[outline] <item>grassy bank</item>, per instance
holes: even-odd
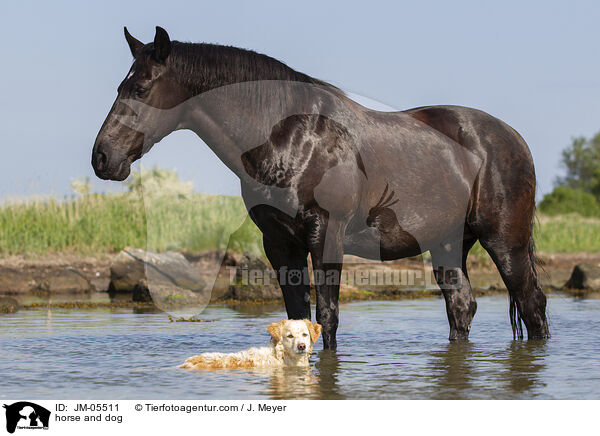
[[[49,252],[76,252],[88,254],[119,251],[125,246],[146,247],[152,250],[182,250],[197,251],[227,247],[232,233],[234,247],[260,253],[262,237],[253,223],[245,220],[247,214],[241,198],[235,197],[194,194],[184,197],[161,197],[144,201],[138,193],[125,194],[87,195],[63,201],[53,199],[24,201],[18,203],[6,204],[0,207],[0,254],[41,254]]]
[[[86,195],[62,201],[53,199],[24,201],[0,206],[0,254],[42,254],[50,252],[69,252],[87,254],[118,251],[126,246],[147,247],[152,250],[164,251],[169,249],[195,251],[220,248],[224,250],[230,242],[238,250],[261,253],[261,234],[252,222],[246,219],[246,212],[241,198],[193,193],[185,196],[164,196],[143,201],[140,194],[133,192],[124,194]],[[600,252],[600,219],[584,218],[577,215],[564,215],[553,217],[539,216],[535,231],[536,242],[539,251],[548,253],[569,252]],[[483,254],[483,248],[476,246],[473,254]]]
[[[600,219],[596,218],[586,218],[576,214],[569,214],[554,216],[545,216],[539,213],[536,215],[536,221],[534,225],[534,236],[537,252],[546,254],[559,253],[583,253],[581,252],[593,253],[600,252]],[[487,254],[478,242],[471,251],[471,256],[486,256]]]

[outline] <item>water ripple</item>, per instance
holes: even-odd
[[[190,399],[194,398],[227,399],[254,398],[291,399],[447,399],[460,398],[483,399],[515,399],[548,398],[569,399],[598,398],[600,389],[600,300],[574,300],[562,297],[550,297],[553,338],[548,341],[514,342],[508,320],[506,297],[494,296],[480,299],[469,343],[447,343],[448,330],[443,303],[440,299],[351,303],[343,305],[338,340],[339,352],[321,351],[318,343],[309,368],[202,371],[185,371],[176,367],[188,356],[207,351],[231,352],[267,343],[266,325],[286,316],[272,307],[242,312],[222,306],[211,306],[203,316],[216,321],[209,323],[169,323],[165,314],[106,309],[35,311],[23,311],[2,317],[3,326],[0,335],[0,396],[7,398],[139,399],[144,398]]]

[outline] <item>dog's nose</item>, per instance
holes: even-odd
[[[306,345],[302,343],[300,344],[298,344],[298,349],[302,351],[306,349]]]

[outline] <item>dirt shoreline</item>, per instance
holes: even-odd
[[[129,294],[109,295],[107,291],[110,280],[110,266],[115,254],[105,253],[94,255],[84,255],[65,253],[54,253],[41,256],[31,256],[17,255],[0,258],[0,268],[8,268],[25,277],[30,277],[41,283],[49,277],[67,269],[75,271],[91,283],[92,291],[84,295],[75,293],[65,294],[40,290],[17,293],[8,293],[0,292],[0,296],[14,298],[22,309],[72,308],[72,309],[98,307],[152,310],[155,306],[150,302],[133,302]],[[564,289],[564,285],[568,280],[575,265],[582,263],[600,265],[600,253],[564,253],[548,254],[540,253],[541,265],[539,277],[545,292],[550,293],[562,292],[569,295],[580,296],[596,294],[600,291],[580,291]],[[404,289],[392,286],[355,286],[343,285],[340,294],[340,301],[344,302],[366,300],[390,300],[441,297],[441,292],[434,287],[427,289]],[[489,258],[475,258],[468,261],[469,276],[476,296],[507,293],[504,285],[495,267]],[[430,261],[419,257],[387,262],[366,261],[352,256],[345,256],[345,271],[381,271],[402,270],[421,271],[425,274],[431,271]],[[282,300],[262,301],[258,300],[242,301],[235,299],[224,299],[210,303],[233,305],[272,304],[282,304]],[[185,255],[190,259],[198,263],[199,255]]]

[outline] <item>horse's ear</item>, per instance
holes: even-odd
[[[171,50],[171,42],[168,33],[162,28],[156,25],[156,32],[154,40],[154,57],[156,61],[160,63],[164,63],[168,56]]]
[[[144,45],[143,43],[132,36],[128,31],[126,27],[124,27],[124,31],[125,37],[130,49],[132,54],[134,58],[138,55]]]

